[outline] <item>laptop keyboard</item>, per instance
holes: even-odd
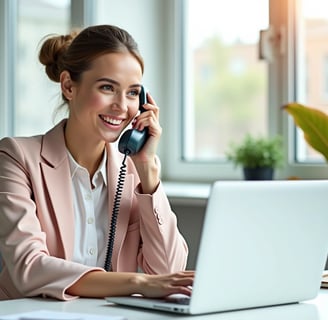
[[[183,305],[188,305],[190,302],[190,297],[188,296],[176,294],[172,295],[170,295],[170,296],[166,298],[167,302],[180,304]]]

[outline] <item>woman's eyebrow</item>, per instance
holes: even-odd
[[[119,86],[120,85],[119,82],[116,81],[112,79],[108,78],[100,78],[95,81],[97,82],[102,82],[102,81],[111,83]]]
[[[110,83],[115,85],[120,86],[120,83],[115,80],[114,80],[110,78],[100,78],[95,81],[97,82],[102,82],[102,81]],[[130,88],[141,88],[142,85],[140,84],[133,84],[128,87]]]

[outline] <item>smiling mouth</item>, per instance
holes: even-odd
[[[107,123],[113,125],[117,126],[120,125],[123,121],[119,119],[115,119],[108,116],[100,115],[99,116],[100,118]]]

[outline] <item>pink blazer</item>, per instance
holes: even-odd
[[[92,270],[105,270],[79,264],[71,261],[74,244],[74,216],[72,198],[72,187],[63,130],[64,120],[44,135],[25,138],[5,138],[0,141],[0,252],[2,253],[4,266],[0,276],[0,299],[18,298],[41,295],[54,297],[61,300],[74,299],[64,291],[84,274]],[[188,250],[185,240],[178,231],[176,217],[172,211],[161,184],[153,195],[138,194],[139,179],[132,161],[127,158],[127,171],[118,218],[117,227],[112,263],[114,271],[135,272],[139,267],[145,272],[151,274],[168,273],[183,270],[186,265]],[[108,175],[108,201],[111,214],[119,170],[123,157],[110,143],[107,147],[108,155],[107,171]]]

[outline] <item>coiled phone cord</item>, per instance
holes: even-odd
[[[126,165],[125,163],[127,156],[129,153],[127,150],[124,155],[124,158],[121,165],[118,180],[118,182],[115,195],[113,207],[110,228],[109,236],[105,261],[104,268],[107,272],[108,271],[112,270],[111,262],[112,258],[115,235],[117,222],[117,218],[119,211],[120,207],[120,203],[123,189],[125,177],[126,177]]]

